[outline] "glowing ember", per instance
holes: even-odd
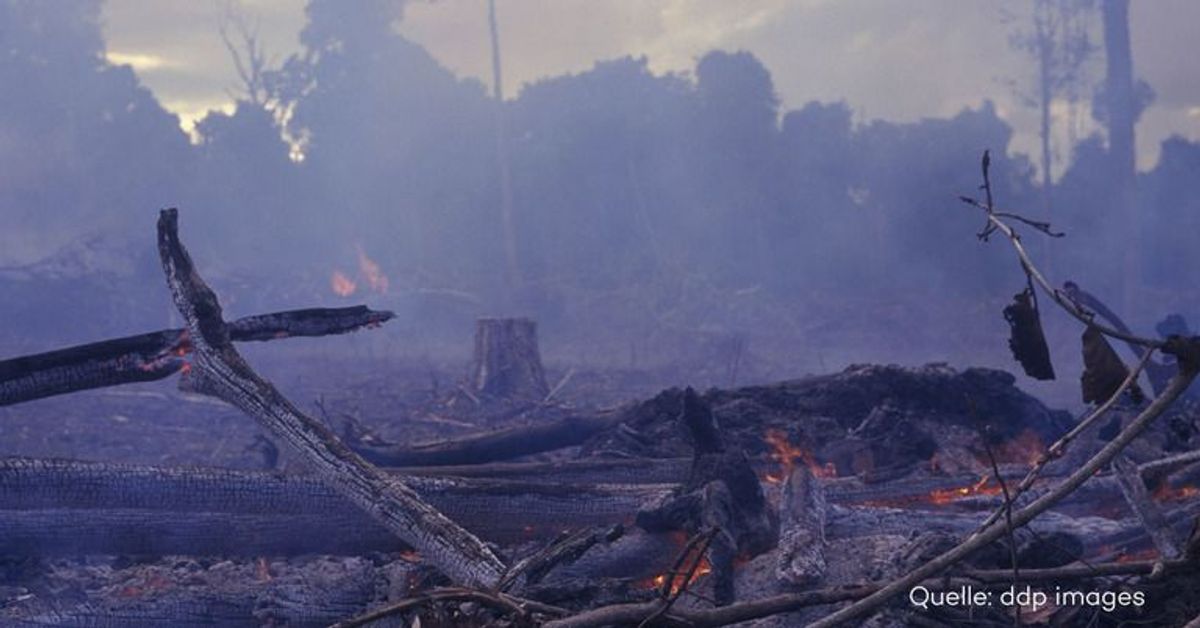
[[[385,294],[389,286],[389,279],[381,270],[379,265],[366,255],[362,247],[357,248],[359,268],[361,274],[366,280],[371,290],[380,294]]]
[[[1200,488],[1192,486],[1172,487],[1168,483],[1164,482],[1158,486],[1153,495],[1154,499],[1160,501],[1183,501],[1200,495]]]
[[[924,503],[936,505],[945,505],[969,497],[983,495],[1000,495],[1003,491],[999,483],[989,484],[990,476],[985,474],[979,481],[971,485],[944,489],[936,489],[925,495],[904,495],[889,499],[875,500],[868,500],[861,503],[866,506],[892,508],[897,507],[906,507],[916,504]]]
[[[641,588],[660,590],[667,584],[667,578],[671,576],[670,589],[670,595],[676,595],[685,588],[689,587],[696,582],[702,577],[712,572],[711,566],[706,557],[701,557],[699,564],[689,580],[685,581],[686,573],[666,574],[660,574],[644,581],[639,584]]]
[[[797,460],[805,464],[810,470],[814,476],[823,478],[836,477],[836,470],[832,463],[819,464],[809,450],[792,444],[785,432],[777,429],[769,429],[765,435],[764,440],[770,448],[769,457],[781,466],[778,473],[768,473],[764,478],[768,483],[778,484],[788,477],[795,468]]]
[[[998,482],[990,487],[988,483],[990,476],[985,474],[978,482],[970,486],[947,489],[940,489],[932,491],[929,496],[929,501],[934,504],[940,505],[949,503],[967,497],[977,495],[997,495],[1002,493],[1002,489]]]
[[[357,289],[357,284],[351,279],[339,271],[334,271],[331,277],[330,284],[332,291],[339,296],[346,297],[353,295]]]
[[[401,552],[399,557],[402,560],[409,563],[417,563],[421,562],[421,558],[420,553],[415,550],[408,549]]]

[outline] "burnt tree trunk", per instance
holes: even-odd
[[[487,396],[502,399],[544,399],[549,393],[538,346],[535,321],[525,318],[482,318],[477,320],[472,371],[472,386],[478,392]]]

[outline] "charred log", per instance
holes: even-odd
[[[513,459],[529,455],[578,445],[595,435],[620,423],[623,417],[619,411],[586,416],[575,416],[536,425],[503,429],[458,439],[413,446],[371,444],[363,442],[353,444],[353,448],[365,459],[377,465],[397,467],[415,466],[466,465]]]
[[[825,545],[826,506],[824,492],[819,480],[812,475],[806,467],[799,467],[791,473],[784,485],[780,509],[779,561],[776,570],[776,577],[796,585],[810,585],[821,580],[826,570]]]
[[[218,469],[180,469],[58,461],[8,459],[0,465],[0,555],[63,554],[140,554],[287,555],[301,553],[359,553],[400,548],[404,545],[338,493],[314,478]],[[641,504],[669,491],[669,486],[557,485],[460,478],[407,478],[408,483],[428,502],[484,538],[501,543],[552,536],[562,530],[631,520]]]
[[[185,329],[172,329],[94,343],[0,361],[0,406],[90,389],[163,379],[182,370],[186,362],[184,357],[192,351]],[[235,342],[264,341],[301,336],[313,337],[348,333],[362,328],[380,325],[394,317],[392,312],[371,310],[364,306],[341,308],[320,308],[278,312],[241,318],[228,324],[230,340]]]

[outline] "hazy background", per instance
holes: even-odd
[[[0,0],[0,356],[158,328],[173,321],[152,245],[155,211],[180,206],[183,237],[233,316],[284,308],[364,302],[401,314],[369,348],[400,357],[466,351],[475,315],[529,314],[539,319],[549,359],[626,366],[679,364],[682,381],[696,368],[739,361],[742,381],[831,370],[851,362],[944,360],[1011,368],[1000,310],[1025,281],[1005,242],[978,243],[981,216],[954,198],[977,191],[981,150],[992,149],[994,182],[1001,205],[1052,222],[1070,235],[1049,244],[1032,232],[1025,237],[1056,279],[1072,278],[1119,309],[1146,334],[1166,314],[1200,315],[1193,270],[1200,261],[1200,201],[1192,188],[1200,165],[1200,80],[1194,70],[1200,4],[1186,0],[1132,2],[1128,22],[1137,90],[1136,195],[1131,208],[1114,201],[1102,102],[1105,60],[1101,2],[867,1],[497,0],[504,93],[502,114],[494,103],[487,3],[482,0],[169,2]],[[1038,58],[1028,47],[1038,6],[1069,17],[1084,54],[1049,100],[1053,188],[1042,187]],[[1064,384],[1023,384],[1060,400],[1073,396],[1079,330],[1052,313],[1045,321]],[[507,204],[501,163],[511,172]]]

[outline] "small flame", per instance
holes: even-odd
[[[984,495],[997,495],[1002,494],[1003,490],[999,483],[991,483],[991,475],[985,474],[980,480],[971,485],[942,489],[936,489],[925,495],[909,495],[888,499],[868,500],[860,503],[867,506],[878,507],[905,507],[915,503],[927,503],[940,506],[952,503],[958,500],[973,496]]]
[[[686,588],[691,586],[704,576],[712,572],[712,567],[706,557],[701,557],[699,563],[689,579],[685,582],[686,573],[671,574],[667,573],[657,575],[640,583],[641,588],[660,590],[668,583],[668,577],[670,577],[670,595],[676,595]]]
[[[767,431],[764,439],[771,449],[768,455],[774,461],[780,465],[778,473],[767,473],[764,479],[768,482],[774,484],[782,483],[791,473],[795,469],[797,459],[805,464],[815,477],[824,478],[837,477],[836,469],[832,463],[819,464],[809,450],[792,444],[786,433],[782,430],[772,428]]]
[[[340,271],[334,271],[331,277],[330,284],[332,291],[339,296],[346,297],[353,295],[357,289],[357,284],[351,279]]]
[[[938,489],[931,492],[929,496],[929,501],[938,505],[944,505],[963,498],[978,495],[995,495],[1003,493],[999,483],[989,486],[990,475],[985,474],[979,481],[970,486],[947,489]]]
[[[399,557],[402,560],[409,563],[421,563],[421,555],[417,550],[407,549],[401,552]]]
[[[371,290],[379,294],[383,294],[387,293],[389,285],[389,279],[382,271],[379,265],[370,258],[366,254],[362,247],[358,245],[357,249],[359,269],[361,274],[366,280]]]

